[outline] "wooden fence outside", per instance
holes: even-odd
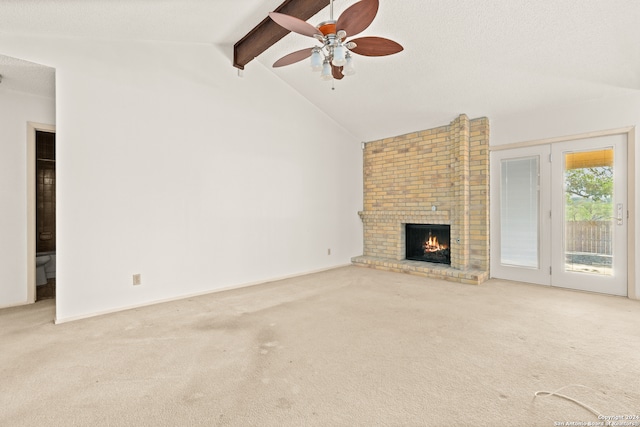
[[[612,255],[612,221],[566,221],[565,226],[566,234],[567,252],[598,253],[596,254]]]

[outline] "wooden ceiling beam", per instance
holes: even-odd
[[[289,31],[279,25],[267,16],[264,20],[253,29],[234,45],[234,67],[242,70],[251,61],[289,33]],[[286,0],[273,11],[296,17],[305,21],[309,19],[330,4],[328,0]]]

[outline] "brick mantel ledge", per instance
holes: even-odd
[[[431,224],[450,224],[450,211],[416,210],[408,210],[406,211],[359,211],[358,214],[363,222],[370,221],[396,223]]]

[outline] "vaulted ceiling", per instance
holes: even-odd
[[[640,2],[632,0],[381,0],[378,14],[372,25],[360,36],[380,36],[398,41],[406,49],[399,54],[386,57],[356,57],[357,74],[332,83],[321,81],[305,61],[273,70],[271,64],[289,52],[313,46],[314,39],[290,33],[246,66],[243,77],[249,80],[255,67],[266,67],[361,140],[367,141],[448,123],[457,114],[494,117],[544,108],[553,108],[640,90]],[[213,44],[227,53],[232,68],[233,45],[283,2],[279,0],[138,0],[121,1],[99,0],[57,0],[47,1],[1,0],[0,5],[0,33],[58,37]],[[42,86],[26,80],[40,77],[37,72],[16,76],[6,70],[23,65],[5,57],[0,59],[0,74],[6,75],[0,90],[7,90],[6,83],[14,79],[13,90],[42,92]],[[357,0],[335,0],[336,16]],[[328,7],[309,20],[314,25],[328,18]]]

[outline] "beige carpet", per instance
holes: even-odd
[[[54,301],[46,300],[30,306],[0,310],[0,426],[228,426],[418,426],[553,426],[555,422],[597,422],[597,416],[575,403],[556,397],[534,397],[534,392],[581,384],[560,391],[606,415],[640,415],[640,303],[626,299],[492,280],[482,286],[464,285],[351,266],[292,279],[53,326]]]

